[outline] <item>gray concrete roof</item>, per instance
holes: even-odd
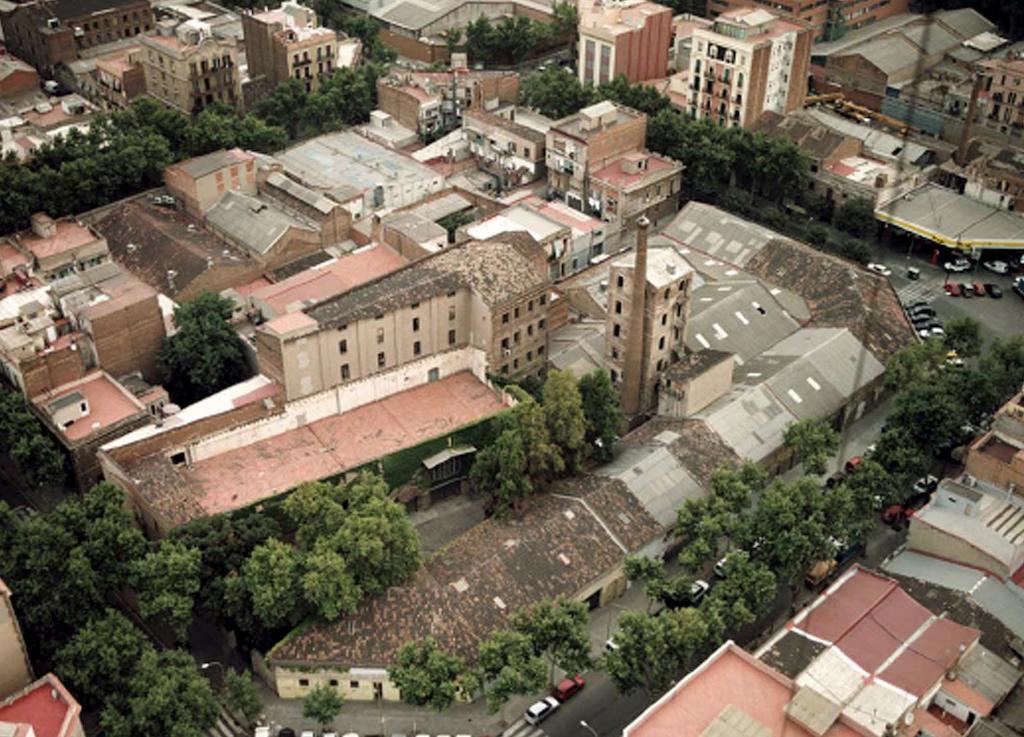
[[[665,234],[699,248],[704,253],[714,258],[741,268],[758,251],[778,235],[773,231],[703,203],[691,201],[679,213],[664,230]],[[699,269],[699,263],[694,266]]]
[[[415,213],[432,221],[436,222],[447,216],[473,207],[473,202],[457,192],[451,192],[444,195],[418,205],[406,211]]]
[[[613,461],[597,470],[597,474],[621,480],[650,516],[663,526],[669,526],[676,521],[676,512],[687,499],[697,499],[705,496],[706,492],[681,464],[668,448],[661,444],[630,446]]]
[[[723,440],[741,458],[760,461],[783,444],[783,436],[786,428],[798,419],[764,386],[760,385],[752,388],[737,390],[714,403],[699,415]]]
[[[337,204],[327,197],[311,190],[280,172],[272,172],[266,179],[267,183],[283,191],[289,195],[301,201],[325,215],[329,214]]]
[[[764,285],[753,279],[744,281],[709,282],[694,290],[691,298],[690,317],[686,325],[685,344],[694,353],[706,349],[720,350],[736,354],[740,361],[746,361],[798,330],[800,326],[778,303]]]
[[[876,217],[910,232],[944,245],[980,248],[1024,248],[1024,220],[1018,216],[934,184],[928,183],[876,209]]]
[[[252,197],[238,192],[231,191],[225,194],[223,198],[206,213],[206,220],[215,229],[233,241],[261,255],[268,253],[286,232],[291,227],[315,230],[312,225],[291,215],[269,200]]]

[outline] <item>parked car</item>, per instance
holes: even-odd
[[[691,606],[697,606],[707,593],[710,587],[709,583],[701,579],[697,579],[690,587],[689,594]]]
[[[558,709],[559,705],[559,701],[553,697],[549,696],[531,705],[525,712],[524,717],[527,723],[535,726],[542,722]]]
[[[278,733],[277,737],[296,737],[296,734],[294,730],[288,727],[283,727]]]
[[[975,296],[983,297],[986,296],[986,292],[984,284],[979,282],[975,282],[971,284],[972,290]]]
[[[1001,288],[997,285],[992,283],[984,283],[985,290],[989,297],[996,299],[1002,298],[1002,292]]]
[[[946,292],[949,296],[956,297],[960,296],[961,292],[960,285],[956,283],[952,282],[947,282],[944,286]]]
[[[611,638],[607,639],[604,645],[604,650],[609,653],[615,652],[619,649],[619,645],[615,642],[614,637],[609,637]]]
[[[844,466],[844,471],[847,475],[853,473],[863,460],[862,456],[854,456],[847,460]]]
[[[1006,262],[997,260],[995,261],[991,261],[983,262],[983,267],[991,272],[1003,275],[1009,273],[1009,264]]]
[[[971,262],[967,259],[962,257],[958,257],[943,264],[944,269],[949,272],[962,272],[970,270],[971,266]]]
[[[907,315],[922,315],[935,316],[936,314],[935,310],[930,305],[924,305],[906,309]]]
[[[892,275],[892,270],[887,267],[883,264],[877,263],[872,262],[867,264],[866,268],[870,271],[888,277]]]
[[[971,283],[961,283],[960,286],[961,296],[965,298],[971,298],[973,295],[973,289]]]
[[[939,481],[934,475],[927,475],[918,479],[913,486],[913,491],[915,494],[926,493],[932,493],[937,489]]]
[[[316,733],[312,730],[304,730],[300,733],[300,737],[317,737]]]
[[[837,485],[845,478],[845,474],[841,471],[840,471],[833,474],[826,479],[824,485],[824,489],[831,489]]]
[[[559,701],[563,703],[584,688],[586,682],[579,674],[564,679],[553,687],[552,692],[552,696]]]
[[[930,303],[925,301],[919,300],[914,301],[903,306],[905,310],[912,310],[923,307],[929,307]]]
[[[1017,293],[1021,298],[1024,298],[1024,277],[1019,277],[1015,279],[1012,287],[1013,291]]]

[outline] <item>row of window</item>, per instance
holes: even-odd
[[[502,349],[509,349],[511,345],[517,345],[521,340],[521,331],[517,330],[512,334],[511,339],[508,337],[503,338],[501,342]],[[543,331],[546,325],[546,321],[542,319],[537,322],[536,331],[538,334]],[[528,337],[534,336],[534,327],[532,323],[526,326],[526,333]]]
[[[504,312],[501,320],[502,324],[508,324],[510,317],[510,312]],[[518,319],[520,316],[520,307],[515,307],[512,313],[514,319]],[[534,300],[529,300],[527,306],[527,311],[531,313],[534,309]],[[537,301],[540,306],[546,305],[546,295],[542,295]]]
[[[386,368],[387,364],[386,353],[382,351],[377,353],[377,368]],[[342,380],[348,380],[351,375],[350,365],[347,363],[341,365],[340,370]],[[457,341],[457,332],[453,329],[448,331],[448,346],[454,346]],[[413,350],[413,355],[418,357],[422,355],[422,346],[421,341],[414,341],[412,346]],[[339,351],[343,354],[347,353],[347,340],[342,340],[339,344]]]
[[[501,374],[506,375],[510,372],[510,365],[506,363],[501,366],[500,370]],[[540,359],[544,354],[545,350],[544,346],[539,346],[536,351],[537,358]],[[519,358],[514,358],[511,365],[511,370],[518,370],[519,366]],[[533,351],[527,351],[526,356],[526,362],[529,363],[533,361],[534,357]]]

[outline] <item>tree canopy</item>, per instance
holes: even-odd
[[[784,435],[784,444],[793,451],[797,462],[802,463],[805,471],[810,474],[819,475],[826,471],[828,458],[837,452],[840,435],[828,424],[820,420],[806,419],[797,421],[786,428]]]
[[[522,632],[507,630],[498,630],[490,635],[479,647],[478,664],[488,708],[491,713],[496,713],[512,696],[532,694],[541,689],[545,683],[548,669],[544,659],[537,654],[531,638]]]
[[[456,699],[465,667],[459,659],[443,651],[434,639],[429,637],[421,641],[406,643],[397,653],[397,664],[389,669],[389,676],[400,692],[403,701],[414,706],[425,706],[439,713],[449,708]]]
[[[230,322],[233,311],[232,303],[222,296],[209,292],[204,292],[194,299],[175,307],[173,319],[177,332],[165,339],[157,357],[164,385],[175,402],[181,405],[188,405],[247,378],[251,374],[242,340]]]
[[[65,456],[49,433],[32,411],[23,395],[0,383],[0,439],[23,479],[32,486],[59,486],[65,478]]]
[[[587,606],[581,602],[562,600],[553,601],[545,599],[530,608],[518,611],[512,619],[513,629],[529,637],[536,653],[548,662],[549,680],[553,685],[555,666],[568,673],[582,672],[590,666],[590,646],[587,628],[589,620]]]
[[[324,731],[329,726],[341,712],[343,705],[343,699],[341,695],[336,689],[325,683],[319,683],[310,690],[303,702],[303,716],[316,721]]]
[[[161,617],[171,628],[176,641],[180,643],[186,640],[188,627],[192,620],[195,599],[200,587],[201,552],[172,541],[164,541],[153,551],[133,563],[132,578],[138,597],[140,613],[145,617]]]
[[[598,369],[580,378],[578,386],[582,401],[585,422],[586,440],[595,458],[605,461],[612,457],[613,446],[623,422],[623,416],[620,406],[619,395],[613,384],[607,371],[603,369]]]

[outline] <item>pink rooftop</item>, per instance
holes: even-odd
[[[81,707],[65,688],[55,675],[48,674],[0,704],[0,721],[24,725],[31,725],[36,737],[69,737],[77,732]],[[16,732],[15,734],[27,734],[27,732]]]
[[[638,155],[630,157],[624,157],[617,159],[592,175],[594,179],[618,187],[628,187],[640,182],[654,174],[673,168],[676,163],[656,155],[649,155]],[[621,163],[624,158],[638,159],[647,158],[647,169],[634,173],[624,172]]]
[[[765,728],[774,737],[816,737],[809,731],[788,717],[785,708],[796,692],[794,684],[787,678],[747,653],[730,641],[724,645],[623,731],[624,737],[698,737],[730,706],[738,707]],[[824,733],[823,737],[862,737],[861,733],[845,724],[841,717]]]
[[[41,259],[78,248],[98,240],[96,236],[86,227],[67,220],[59,220],[55,222],[56,232],[52,238],[44,238],[37,235],[33,231],[28,231],[21,236],[22,245],[37,258]]]
[[[294,275],[278,283],[252,290],[251,297],[265,301],[278,316],[287,313],[289,305],[303,304],[310,301],[319,302],[352,289],[357,286],[392,272],[407,264],[407,260],[387,245],[377,245],[343,257],[328,265],[312,268]]]
[[[317,480],[355,468],[399,450],[411,447],[502,411],[506,407],[498,395],[468,372],[460,372],[437,381],[395,394],[376,402],[195,463],[191,471],[180,471],[199,491],[198,503],[210,515],[247,506],[288,490],[302,483]]]
[[[64,429],[63,434],[70,440],[74,441],[84,439],[136,414],[143,413],[145,409],[112,379],[105,374],[96,372],[78,381],[69,383],[34,398],[33,402],[44,409],[56,400],[78,391],[88,403],[89,414],[79,419]]]

